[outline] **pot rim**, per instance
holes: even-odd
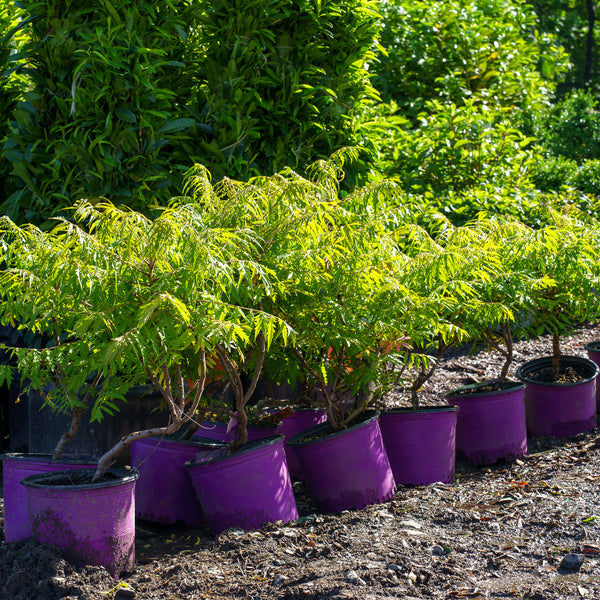
[[[430,413],[449,412],[457,412],[459,407],[453,406],[435,405],[437,406],[428,406],[416,408],[408,407],[394,407],[381,412],[380,418],[390,414],[413,414],[411,413],[420,414]]]
[[[37,453],[15,452],[8,452],[6,453],[0,454],[0,460],[10,460],[26,462],[50,462],[54,464],[59,464],[63,463],[87,465],[97,463],[98,459],[91,456],[87,457],[84,455],[78,455],[72,458],[68,455],[64,455],[58,459],[52,459],[52,453]]]
[[[600,352],[600,340],[597,340],[590,342],[585,345],[584,348],[587,351],[593,351]]]
[[[292,447],[297,446],[307,445],[324,441],[337,437],[349,431],[353,431],[378,419],[380,415],[380,410],[370,409],[360,414],[361,420],[347,428],[337,431],[331,431],[324,435],[320,435],[318,439],[302,440],[306,437],[312,437],[316,434],[320,434],[330,429],[330,424],[326,422],[319,424],[297,433],[287,440],[287,445]]]
[[[175,437],[176,434],[169,435],[156,435],[136,440],[135,442],[141,443],[153,441],[157,441],[157,445],[158,447],[163,440],[166,444],[173,443],[192,446],[196,446],[199,448],[215,449],[216,450],[227,446],[227,442],[200,436],[193,436],[189,439],[182,439]]]
[[[67,471],[61,471],[50,473],[40,473],[31,475],[21,480],[20,484],[26,487],[56,491],[65,491],[72,490],[74,491],[113,487],[133,482],[139,478],[140,472],[134,467],[126,469],[120,468],[109,468],[106,472],[115,475],[116,479],[105,480],[93,483],[62,485],[52,485],[49,483],[44,483],[44,480],[52,481],[65,477],[87,474],[93,474],[94,469],[83,469]]]
[[[582,366],[587,368],[587,371],[592,373],[581,381],[571,383],[549,382],[542,382],[532,379],[527,376],[527,372],[537,368],[545,367],[552,364],[552,356],[547,356],[531,360],[519,366],[516,372],[517,377],[523,382],[542,386],[558,387],[565,388],[584,384],[594,380],[598,375],[600,369],[596,363],[588,358],[578,356],[566,355],[561,355],[559,361],[559,365],[569,364]]]
[[[219,428],[223,428],[227,429],[228,425],[228,422],[221,421],[217,421],[203,420],[197,432],[198,432],[204,429],[206,430],[213,431]],[[247,428],[249,429],[271,431],[275,431],[279,425],[273,425],[267,426],[259,425],[248,423]],[[203,427],[203,424],[208,424],[213,425],[219,427]],[[194,434],[198,437],[202,437],[202,436]]]
[[[487,391],[477,391],[477,388],[489,385],[498,380],[489,380],[481,382],[467,385],[456,388],[445,394],[445,399],[458,399],[466,397],[482,396],[487,397],[493,396],[519,390],[524,389],[525,383],[521,381],[516,381],[506,380],[506,383],[510,385],[502,389]],[[456,392],[462,392],[464,390],[467,392],[462,394]]]
[[[200,462],[196,462],[196,460],[189,460],[182,465],[186,468],[193,468],[199,466],[211,465],[224,460],[235,458],[263,447],[276,444],[277,443],[284,440],[284,435],[280,434],[252,440],[243,445],[242,447],[231,454],[220,454],[216,456]],[[223,445],[226,447],[227,443]]]

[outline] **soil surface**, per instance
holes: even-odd
[[[93,600],[131,597],[141,600],[269,599],[378,600],[398,598],[542,600],[600,598],[600,438],[598,429],[565,440],[529,438],[529,454],[514,462],[476,468],[457,460],[455,482],[415,488],[399,487],[393,498],[382,504],[334,515],[318,513],[303,483],[294,483],[300,519],[287,525],[271,524],[258,531],[228,530],[214,540],[206,529],[159,526],[142,520],[136,523],[136,571],[116,581],[101,567],[73,567],[52,547],[40,546],[30,541],[0,544],[0,598],[13,600],[80,599]],[[501,357],[483,352],[473,356],[459,351],[448,357],[422,392],[423,404],[444,404],[444,393],[463,385],[499,376]],[[516,344],[515,366],[551,352],[549,337]],[[584,344],[600,337],[600,331],[584,326],[563,343],[564,354],[586,356]],[[388,402],[408,406],[400,390]]]

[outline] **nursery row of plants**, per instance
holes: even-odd
[[[595,368],[560,356],[560,338],[577,323],[597,320],[600,264],[596,207],[600,119],[594,94],[593,11],[586,17],[569,3],[510,0],[272,2],[181,0],[100,2],[22,0],[0,4],[1,207],[0,230],[0,322],[25,336],[23,347],[6,342],[10,360],[0,367],[0,384],[19,383],[23,395],[37,393],[43,400],[42,419],[65,414],[71,421],[48,460],[4,456],[5,536],[10,542],[28,537],[59,543],[67,555],[105,565],[115,574],[133,567],[134,515],[198,525],[207,515],[214,534],[232,524],[256,528],[262,521],[297,517],[289,474],[304,477],[319,509],[334,511],[386,500],[398,483],[419,484],[453,477],[454,443],[475,464],[513,458],[526,452],[524,393],[487,417],[485,428],[472,417],[489,405],[460,391],[431,412],[438,424],[445,460],[428,448],[416,459],[398,460],[402,443],[424,437],[416,420],[400,431],[391,410],[377,415],[391,390],[402,390],[406,408],[418,409],[420,390],[448,349],[467,344],[502,353],[506,360],[498,379],[476,388],[500,395],[509,391],[514,339],[552,333],[551,362],[537,377],[566,389],[579,378],[587,385],[586,399],[568,400],[577,413],[548,426],[538,422],[563,410],[551,391],[536,400],[532,381],[527,399],[527,428],[532,435],[567,435],[596,426]],[[318,406],[320,425],[284,439],[254,443],[249,409],[265,380],[272,389],[304,390],[292,409]],[[82,421],[102,422],[125,411],[133,391],[149,386],[162,399],[151,424],[135,425],[85,465],[66,456]],[[362,459],[372,483],[330,499],[328,485],[358,476],[350,457]],[[321,438],[350,433],[350,454],[330,459]],[[202,439],[217,427],[204,422],[221,408],[225,396],[225,443]],[[257,454],[270,464],[272,476],[248,479],[250,457]],[[467,451],[464,438],[496,438],[500,448]],[[71,489],[97,487],[109,500],[71,498]],[[128,451],[138,471],[113,469],[114,461]],[[241,485],[214,500],[207,493],[233,480]],[[161,448],[175,454],[150,474]],[[273,494],[251,508],[250,490]],[[226,459],[239,467],[231,477],[219,470]],[[77,538],[102,540],[74,549]],[[531,380],[530,365],[519,370],[521,380]],[[124,479],[126,498],[112,493]],[[175,475],[185,493],[166,484]],[[153,498],[170,489],[173,495],[156,503]],[[356,438],[364,423],[370,437]],[[55,512],[64,500],[68,516]],[[435,474],[423,475],[428,460]],[[96,523],[101,534],[84,529]]]
[[[130,387],[151,381],[164,397],[170,421],[165,433],[172,433],[208,404],[203,389],[214,379],[230,383],[238,413],[240,444],[246,442],[244,408],[262,373],[276,383],[300,381],[322,393],[331,427],[339,428],[398,384],[408,390],[413,404],[418,404],[418,391],[440,356],[453,345],[483,341],[507,357],[501,377],[507,376],[514,337],[553,333],[555,357],[560,356],[559,338],[575,324],[598,316],[598,223],[572,207],[559,212],[548,208],[543,228],[534,229],[512,218],[482,214],[475,220],[457,228],[439,213],[412,213],[402,208],[402,197],[392,183],[363,187],[350,194],[337,194],[344,153],[327,162],[315,164],[309,180],[289,171],[244,183],[226,179],[212,187],[207,170],[198,166],[189,174],[184,196],[176,199],[154,220],[107,203],[79,203],[70,220],[60,219],[49,233],[2,218],[2,259],[6,267],[0,274],[1,320],[46,336],[45,347],[14,349],[21,378],[37,389],[47,390],[46,402],[56,410],[76,413],[89,403],[93,421],[116,410]],[[335,407],[348,392],[357,399],[349,415],[336,412]],[[113,458],[111,453],[101,461],[98,476]],[[14,367],[5,364],[1,375],[10,377]],[[83,400],[80,391],[91,384]]]
[[[352,454],[380,452],[377,461],[388,466],[376,488],[340,501],[322,500],[322,510],[338,510],[387,499],[394,489],[394,477],[379,432],[377,413],[367,411],[393,389],[404,388],[407,407],[419,407],[419,391],[449,347],[481,341],[507,358],[499,380],[486,383],[493,390],[503,390],[511,361],[513,338],[552,332],[554,361],[547,381],[561,381],[566,371],[560,361],[560,339],[575,323],[598,318],[598,223],[575,207],[541,213],[544,225],[535,229],[513,218],[484,214],[462,226],[454,226],[443,214],[403,208],[403,193],[390,183],[362,187],[349,194],[339,192],[344,162],[352,150],[313,165],[307,179],[290,170],[244,183],[226,179],[213,186],[206,168],[197,165],[188,175],[183,196],[176,198],[154,220],[129,209],[83,201],[47,231],[2,217],[0,290],[4,299],[0,309],[1,322],[40,336],[41,343],[22,348],[6,346],[16,361],[1,368],[2,382],[18,376],[24,389],[41,393],[48,408],[71,416],[71,427],[58,441],[52,460],[41,467],[44,472],[64,468],[59,460],[84,417],[97,421],[122,409],[129,390],[148,383],[161,393],[160,424],[128,432],[99,458],[92,481],[111,487],[117,474],[111,465],[130,446],[139,453],[134,464],[144,465],[157,451],[152,444],[139,459],[140,445],[145,439],[191,438],[209,431],[198,427],[215,408],[216,393],[226,385],[234,398],[227,414],[236,430],[228,445],[188,449],[189,469],[202,471],[193,478],[203,509],[211,505],[205,494],[227,480],[214,465],[241,452],[241,473],[248,472],[248,404],[262,376],[275,385],[302,386],[328,422],[288,440],[296,457],[317,452],[317,482],[329,484],[336,476],[324,477],[325,462],[355,476],[344,460],[325,461],[324,450],[307,450],[305,442],[329,433],[353,431],[365,418],[373,438],[351,442]],[[275,504],[260,505],[246,526],[257,526],[264,520],[297,517],[282,440],[270,438],[258,450],[276,445],[279,479],[257,488],[274,488]],[[36,474],[27,479],[31,529],[39,541],[63,539],[49,524],[57,494],[40,504]],[[249,486],[218,500],[213,530],[219,532],[248,500]],[[579,374],[593,386],[590,409],[572,432],[596,426],[595,367]],[[523,395],[518,399],[520,448],[485,460],[512,459],[526,451]],[[70,518],[88,524],[94,504],[77,500],[69,504]],[[83,472],[49,476],[60,491],[74,482],[85,483]],[[111,568],[117,573],[132,566],[132,539]],[[454,470],[454,437],[443,445],[452,452],[439,477],[448,481]],[[413,422],[406,433],[390,435],[396,444],[418,429]],[[126,472],[130,495],[138,475]],[[169,504],[183,510],[184,499],[175,496]],[[5,495],[11,475],[5,458]],[[7,507],[7,523],[19,509]],[[501,431],[500,416],[493,419],[494,428]],[[127,518],[134,518],[131,501]],[[468,426],[472,438],[477,426]]]

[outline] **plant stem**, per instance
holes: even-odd
[[[559,369],[561,352],[560,349],[560,338],[559,334],[555,332],[552,338],[552,367],[554,379],[558,381],[559,375]]]
[[[506,349],[504,353],[505,356],[505,360],[501,370],[499,378],[494,387],[497,389],[501,383],[506,380],[511,363],[512,365],[514,348],[511,328],[508,321],[504,321],[501,326],[502,334]]]
[[[191,389],[195,391],[193,402],[187,412],[178,412],[175,407],[175,400],[172,395],[167,394],[165,388],[160,387],[160,391],[169,408],[172,420],[167,426],[157,427],[147,429],[129,434],[125,436],[99,459],[96,471],[91,482],[99,481],[104,475],[108,467],[113,463],[117,456],[135,441],[147,438],[156,435],[168,435],[177,432],[184,423],[192,419],[198,408],[201,399],[203,395],[206,378],[206,355],[204,349],[200,353],[200,364],[201,370],[199,378]],[[180,405],[185,404],[185,399],[190,395],[187,393],[182,401],[180,401]],[[155,374],[151,374],[153,380],[156,380]],[[180,367],[176,366],[176,370]]]
[[[52,456],[52,460],[59,460],[62,456],[65,447],[69,441],[71,441],[78,431],[80,421],[85,411],[85,407],[77,406],[72,411],[70,426],[67,432],[63,434],[55,448]]]

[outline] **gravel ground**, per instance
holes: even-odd
[[[450,599],[473,598],[546,600],[562,598],[600,598],[600,495],[600,440],[597,429],[565,440],[529,438],[529,454],[514,462],[476,468],[457,461],[455,482],[415,488],[400,487],[390,501],[358,511],[345,511],[339,515],[318,514],[303,483],[294,484],[301,519],[288,525],[271,524],[258,531],[229,530],[213,540],[207,530],[160,526],[138,520],[136,536],[136,570],[116,582],[101,567],[74,568],[62,559],[56,549],[25,542],[0,544],[0,598],[15,600],[134,598],[142,600],[261,599],[312,600],[419,598]],[[443,393],[462,385],[498,375],[501,361],[495,354],[457,352],[446,358],[422,392],[423,404],[443,404]],[[550,353],[550,340],[544,338],[516,344],[515,365]],[[585,325],[563,343],[563,353],[585,356],[585,343],[600,338],[595,329]],[[393,404],[407,402],[399,391],[389,399]]]

